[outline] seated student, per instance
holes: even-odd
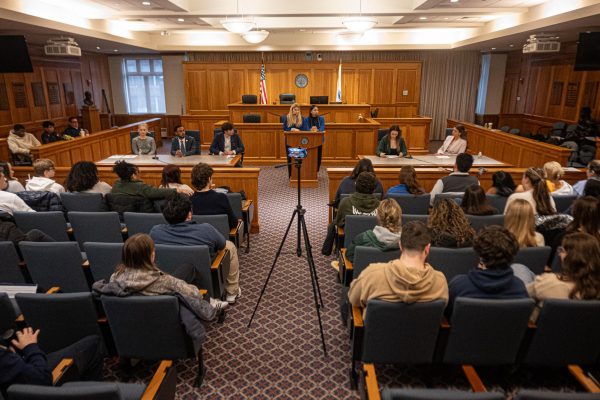
[[[4,174],[6,181],[7,187],[0,189],[0,190],[4,190],[12,193],[16,193],[26,190],[23,186],[14,176],[14,170],[12,169],[12,165],[8,162],[4,162],[0,161],[0,169]]]
[[[181,171],[180,167],[172,164],[169,164],[163,168],[160,186],[160,188],[169,188],[173,189],[182,188],[188,191],[193,193],[193,191],[188,185],[181,183]]]
[[[418,182],[416,176],[416,171],[414,167],[405,165],[401,167],[399,174],[399,184],[392,187],[387,191],[387,195],[392,194],[405,194],[420,195],[426,192]]]
[[[535,219],[532,206],[526,200],[518,199],[510,203],[505,212],[504,227],[515,236],[520,247],[540,247],[545,245],[544,236],[535,230]]]
[[[535,321],[544,300],[549,299],[567,299],[600,300],[600,245],[596,237],[582,232],[575,232],[565,236],[558,250],[562,265],[561,273],[544,273],[535,277],[535,280],[527,285],[529,296],[538,302],[538,306],[531,319]]]
[[[11,154],[21,163],[31,163],[32,159],[30,151],[32,148],[40,146],[41,144],[37,138],[32,134],[25,131],[25,127],[20,124],[15,124],[13,128],[9,133],[7,140],[7,143]]]
[[[222,124],[221,128],[223,132],[215,136],[212,142],[209,150],[210,154],[227,155],[244,154],[244,146],[241,137],[234,132],[234,125],[228,121]]]
[[[138,127],[138,135],[132,139],[132,150],[133,154],[140,155],[156,154],[156,143],[153,137],[148,136],[148,125],[145,123],[141,123]]]
[[[473,164],[473,156],[467,153],[460,153],[456,158],[454,166],[454,171],[447,176],[437,180],[431,191],[431,204],[434,205],[435,196],[440,193],[463,193],[469,185],[480,185],[477,177],[469,175],[469,171]]]
[[[558,195],[570,195],[575,193],[572,186],[568,183],[561,179],[564,175],[564,170],[560,164],[556,161],[552,161],[544,164],[543,168],[546,179],[546,183],[551,194]]]
[[[65,358],[73,358],[78,380],[89,380],[98,381],[102,379],[102,372],[104,355],[100,337],[96,335],[84,337],[75,343],[55,352],[46,354],[38,345],[39,329],[34,331],[31,327],[27,327],[22,330],[16,332],[16,337],[8,348],[0,345],[0,395],[7,399],[6,389],[13,384],[26,384],[48,386],[52,386],[52,370]]]
[[[437,154],[458,154],[465,153],[467,148],[466,133],[466,128],[462,125],[456,125],[452,130],[452,134],[446,137],[442,146],[438,149]]]
[[[213,169],[208,165],[203,163],[199,163],[193,167],[191,175],[191,181],[192,185],[195,190],[191,198],[194,215],[215,215],[224,214],[228,216],[229,229],[236,228],[238,222],[226,195],[218,192],[212,189],[212,181]]]
[[[498,171],[493,174],[492,179],[492,186],[487,190],[486,194],[496,195],[504,197],[507,197],[514,193],[516,186],[511,175],[504,171]]]
[[[489,205],[489,204],[484,191],[482,187],[478,185],[471,185],[466,188],[461,203],[461,207],[466,214],[471,215],[481,216],[497,214],[499,210]]]
[[[551,215],[556,213],[555,203],[550,194],[545,180],[543,171],[538,168],[528,168],[523,175],[522,182],[523,192],[515,192],[508,197],[505,208],[505,214],[511,202],[517,199],[523,199],[527,201],[531,204],[536,215]]]
[[[472,245],[473,239],[475,233],[461,208],[456,203],[453,199],[443,198],[436,202],[429,215],[427,226],[431,230],[432,238],[432,245],[436,247],[468,247]]]
[[[408,303],[433,301],[439,299],[448,300],[448,288],[445,276],[426,262],[429,253],[431,238],[428,228],[421,221],[413,221],[404,225],[400,242],[401,258],[385,263],[378,263],[370,264],[359,276],[351,282],[348,294],[349,302],[354,306],[365,307],[369,299],[378,299],[391,302],[404,302]]]
[[[567,226],[565,230],[557,235],[554,241],[551,245],[555,249],[559,247],[565,235],[578,232],[583,232],[594,236],[600,243],[600,200],[594,197],[587,196],[576,199],[572,206],[572,213],[573,219]]]
[[[30,179],[26,182],[26,190],[31,191],[49,191],[58,194],[64,192],[65,190],[63,186],[55,182],[54,177],[56,173],[54,163],[48,159],[39,159],[34,161],[33,165],[34,177]]]
[[[105,182],[99,180],[97,167],[93,162],[85,161],[79,161],[72,166],[65,181],[65,185],[68,192],[97,193],[104,195],[111,192],[112,188],[110,185]]]
[[[377,182],[374,174],[369,172],[361,172],[356,179],[356,191],[349,196],[341,200],[339,206],[336,216],[335,224],[339,227],[343,227],[345,223],[345,219],[346,215],[377,215],[377,208],[380,202],[373,194]]]
[[[0,168],[0,213],[3,212],[7,213],[11,215],[16,211],[20,211],[35,212],[32,208],[27,205],[21,198],[14,193],[5,190],[8,186],[8,182],[4,175],[4,173]]]
[[[371,160],[365,158],[358,161],[354,168],[349,176],[343,178],[336,191],[334,200],[331,206],[338,208],[342,194],[350,194],[356,192],[356,180],[359,174],[363,172],[369,172],[375,174],[375,172]],[[383,186],[380,180],[376,179],[376,187],[374,193],[383,193]]]
[[[346,256],[350,261],[354,261],[354,252],[356,246],[363,246],[374,247],[382,251],[391,251],[399,249],[399,242],[401,234],[401,224],[402,210],[398,203],[392,199],[383,199],[377,208],[377,225],[373,229],[361,233],[354,238],[346,250]]]
[[[232,242],[227,240],[211,225],[207,223],[198,224],[192,220],[192,204],[190,198],[182,194],[174,194],[168,198],[162,212],[168,224],[155,225],[150,232],[150,236],[156,244],[183,245],[207,245],[212,259],[218,251],[226,247],[229,253],[230,265],[228,274],[226,278],[226,301],[232,305],[241,295],[241,290],[239,286],[239,261],[236,247]]]
[[[448,314],[450,314],[455,300],[459,297],[464,297],[488,299],[504,299],[527,298],[528,294],[523,281],[515,276],[511,267],[512,261],[520,248],[513,234],[503,227],[491,225],[483,228],[474,240],[473,247],[480,259],[479,265],[472,269],[466,274],[456,276],[449,282],[449,293]]]
[[[63,136],[58,134],[55,130],[55,126],[54,122],[48,120],[43,122],[42,126],[43,128],[43,132],[41,136],[42,142],[44,144],[52,143],[58,141],[62,141],[67,140]]]
[[[584,190],[587,182],[591,179],[595,179],[600,180],[600,160],[594,160],[588,163],[586,171],[587,179],[581,180],[575,183],[573,187],[574,192],[580,196],[583,195]]]
[[[193,155],[195,151],[194,148],[195,139],[191,136],[187,136],[185,129],[182,125],[177,125],[175,128],[175,136],[172,140],[170,153],[174,156],[179,157],[183,157]]]
[[[67,128],[63,132],[63,136],[67,136],[69,137],[66,139],[89,135],[88,129],[80,128],[79,123],[77,117],[73,116],[68,118],[68,124]]]
[[[402,136],[400,127],[397,125],[393,125],[389,128],[389,132],[379,141],[376,153],[379,157],[384,157],[388,155],[397,155],[401,157],[407,156],[408,153],[406,144]]]
[[[600,178],[596,179],[595,178],[591,178],[586,182],[583,193],[583,196],[591,196],[600,199]]]

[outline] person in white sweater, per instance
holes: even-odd
[[[50,191],[58,194],[66,191],[64,187],[54,181],[55,171],[54,163],[48,159],[38,159],[33,163],[33,167],[35,176],[27,181],[26,186],[26,190],[31,191]]]
[[[31,157],[30,150],[33,148],[41,145],[40,141],[32,134],[25,131],[25,127],[17,123],[9,133],[7,140],[8,147],[11,153],[19,158],[23,161],[31,161]]]

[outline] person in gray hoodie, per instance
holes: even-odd
[[[354,252],[356,246],[363,246],[374,247],[382,251],[393,251],[399,249],[399,245],[401,233],[401,222],[402,210],[399,204],[393,199],[385,199],[379,203],[377,210],[377,217],[378,225],[371,230],[366,231],[359,234],[354,238],[347,248],[346,252],[346,256],[350,261],[354,262]]]
[[[48,159],[38,159],[33,163],[33,167],[35,176],[27,181],[26,186],[26,190],[31,191],[49,191],[58,194],[66,191],[63,186],[55,182],[54,178],[55,174],[55,167],[53,162]]]
[[[339,227],[343,227],[345,223],[345,215],[377,215],[377,208],[380,202],[373,194],[377,184],[377,180],[374,174],[370,172],[361,172],[356,179],[356,192],[341,200],[336,216],[335,224]]]

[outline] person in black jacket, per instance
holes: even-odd
[[[221,128],[223,132],[215,136],[210,147],[210,154],[223,155],[229,155],[244,154],[244,146],[240,136],[235,133],[234,126],[231,122],[228,121],[223,123]]]
[[[212,181],[213,169],[208,165],[204,163],[199,163],[192,169],[191,178],[192,187],[197,191],[191,196],[193,211],[193,215],[213,215],[224,214],[228,216],[229,228],[232,229],[236,227],[238,222],[226,195],[211,189],[213,186]]]

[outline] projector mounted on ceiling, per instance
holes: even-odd
[[[47,40],[47,44],[44,46],[45,54],[52,56],[81,56],[81,50],[78,45],[73,38],[63,37],[57,38],[51,38]]]
[[[536,34],[530,35],[526,42],[523,46],[523,53],[545,53],[556,52],[560,51],[560,43],[557,39],[559,38],[553,34]]]

